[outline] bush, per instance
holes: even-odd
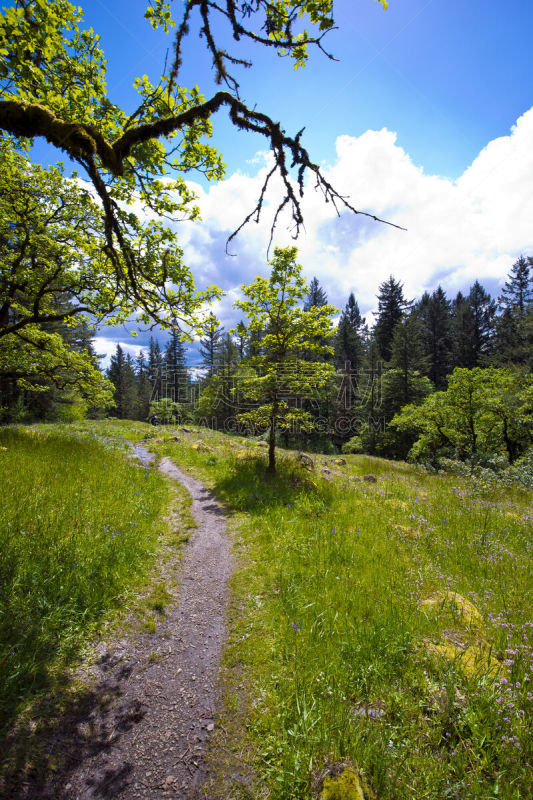
[[[342,446],[342,453],[347,454],[357,454],[363,452],[363,445],[361,437],[359,435],[355,435],[345,443]]]
[[[529,488],[533,488],[533,447],[530,447],[521,458],[517,460],[514,464],[506,469],[503,474],[507,478],[514,482],[517,482]]]
[[[182,409],[180,404],[172,401],[168,398],[165,398],[158,401],[155,401],[150,404],[149,416],[155,413],[163,424],[171,424],[181,420],[182,414]]]

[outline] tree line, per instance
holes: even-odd
[[[521,255],[512,266],[499,296],[493,299],[477,279],[466,294],[459,293],[450,300],[441,286],[415,300],[406,299],[402,283],[392,275],[378,287],[376,322],[371,326],[361,314],[354,292],[350,294],[336,326],[318,336],[308,332],[307,343],[298,356],[298,366],[321,363],[330,370],[319,387],[306,385],[305,375],[292,384],[292,396],[284,398],[293,410],[293,426],[277,427],[277,441],[281,444],[331,452],[343,448],[396,458],[405,458],[417,437],[417,426],[390,424],[405,406],[420,406],[431,395],[446,391],[456,370],[464,370],[491,391],[485,377],[505,369],[515,375],[530,375],[533,361],[533,258]],[[250,424],[252,409],[261,406],[260,393],[250,400],[250,368],[255,382],[266,371],[265,346],[269,323],[250,325],[250,319],[241,320],[232,331],[226,331],[212,312],[204,323],[200,347],[202,374],[189,374],[185,346],[176,330],[163,352],[152,338],[148,354],[141,352],[135,360],[118,346],[106,376],[114,384],[115,415],[146,420],[151,401],[164,399],[176,405],[168,408],[169,417],[188,419],[231,432],[253,430]],[[325,289],[315,277],[299,301],[304,312],[322,309],[333,315]],[[527,445],[527,439],[509,446],[508,453],[512,462]],[[304,426],[294,418],[294,409],[306,412],[313,424]],[[259,435],[269,427],[265,418],[252,432]],[[248,385],[248,397],[242,391]]]

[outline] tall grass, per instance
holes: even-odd
[[[278,800],[307,800],[326,764],[342,760],[354,763],[380,799],[517,800],[533,796],[533,689],[531,537],[532,493],[497,490],[447,476],[433,476],[405,465],[350,455],[345,466],[329,463],[330,476],[299,472],[292,457],[281,455],[278,476],[267,480],[264,459],[253,447],[220,434],[204,431],[160,444],[158,449],[201,476],[236,514],[241,565],[233,580],[234,610],[226,659],[228,674],[235,672],[234,692],[245,680],[249,697],[248,717],[237,746],[253,760],[257,778],[256,795]],[[453,592],[473,604],[480,616],[474,625],[453,602],[422,603],[438,593]],[[195,451],[191,446],[199,435],[212,452]],[[357,480],[369,471],[378,477],[376,483]],[[320,468],[325,458],[314,458]]]
[[[51,685],[58,665],[73,657],[87,635],[106,612],[123,603],[128,591],[153,562],[167,495],[167,484],[155,471],[140,468],[98,442],[82,437],[3,429],[0,435],[0,732],[28,700]]]

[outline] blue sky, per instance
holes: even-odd
[[[250,52],[256,66],[240,75],[243,99],[281,121],[288,133],[295,133],[305,124],[304,145],[357,206],[409,227],[403,236],[358,219],[333,217],[316,196],[308,198],[306,234],[299,243],[301,260],[308,279],[317,274],[333,302],[342,307],[352,289],[370,319],[379,282],[392,274],[404,281],[406,292],[411,298],[441,282],[450,295],[469,286],[476,277],[495,294],[519,252],[533,254],[533,162],[530,153],[533,132],[531,40],[533,8],[530,0],[391,0],[387,12],[374,0],[335,0],[336,31],[330,33],[326,45],[339,61],[330,61],[316,51],[306,69],[295,72],[290,62],[255,47]],[[224,253],[224,240],[249,209],[257,194],[265,144],[261,139],[235,130],[222,112],[215,119],[215,140],[227,165],[227,182],[212,188],[196,177],[204,221],[201,226],[181,229],[186,252],[199,283],[213,280],[229,293],[215,309],[227,325],[235,318],[230,307],[241,283],[266,270],[267,221],[246,231],[235,243],[231,260]],[[84,0],[86,23],[99,33],[108,64],[110,99],[129,109],[135,107],[134,77],[145,73],[156,81],[173,38],[152,30],[143,17],[146,0]],[[198,84],[207,97],[216,89],[204,47],[193,34],[185,47],[182,85]],[[107,351],[115,341],[131,342],[123,329],[102,332],[101,347]],[[36,151],[44,160],[50,157],[49,149],[38,145]]]

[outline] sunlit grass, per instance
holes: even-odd
[[[309,799],[314,779],[330,760],[346,759],[357,766],[379,798],[455,798],[459,800],[518,799],[533,796],[532,709],[531,542],[532,495],[521,491],[497,490],[449,476],[431,475],[407,465],[349,455],[344,465],[316,455],[314,472],[301,472],[291,454],[280,453],[278,477],[267,479],[263,452],[255,444],[201,429],[186,434],[166,429],[154,447],[209,483],[235,516],[240,567],[233,580],[234,607],[225,666],[237,692],[245,681],[249,715],[240,735],[255,766],[257,797],[266,791],[273,800]],[[461,608],[461,597],[473,605],[481,617],[479,624]],[[366,473],[375,474],[377,482],[361,480]],[[194,450],[198,438],[208,446]]]
[[[164,492],[156,476],[124,463],[125,442],[147,438],[147,445],[210,485],[228,510],[239,565],[233,578],[230,626],[223,680],[225,703],[217,740],[236,753],[251,767],[256,782],[252,790],[223,775],[230,796],[310,800],[318,778],[334,762],[353,764],[379,799],[521,800],[533,795],[532,702],[531,548],[532,496],[522,490],[505,490],[374,458],[347,455],[345,464],[314,454],[315,469],[308,472],[297,466],[294,453],[279,452],[279,474],[273,479],[266,477],[264,450],[254,442],[197,428],[148,428],[147,424],[109,421],[68,426],[78,439],[49,437],[47,446],[57,450],[47,458],[44,439],[31,438],[22,459],[14,445],[5,492],[10,505],[4,517],[26,533],[9,541],[43,542],[32,579],[33,552],[24,555],[19,605],[8,619],[31,622],[27,642],[46,655],[39,672],[27,658],[23,673],[37,686],[55,659],[82,639],[88,611],[98,619],[106,580],[83,545],[93,534],[106,563],[121,565],[115,546],[128,540],[102,534],[126,528],[121,520],[134,519],[141,477],[147,509]],[[165,587],[155,587],[145,598],[154,625],[168,599]],[[77,564],[83,564],[86,588],[64,603]],[[107,489],[93,483],[90,452],[111,477]],[[75,569],[66,542],[74,529],[77,556]],[[46,624],[40,634],[36,621],[57,619],[60,637]],[[118,573],[115,595],[110,588],[109,602],[123,593]],[[138,563],[156,551],[149,543]],[[46,574],[58,576],[48,587]],[[64,508],[66,527],[58,525]],[[377,482],[362,479],[371,472]]]
[[[5,728],[29,699],[50,688],[61,664],[68,663],[79,651],[104,615],[125,603],[131,589],[144,580],[159,548],[158,539],[163,527],[162,517],[168,498],[167,482],[154,470],[141,468],[93,437],[54,434],[52,426],[44,426],[47,435],[33,429],[26,432],[9,429],[0,430],[0,728]]]

